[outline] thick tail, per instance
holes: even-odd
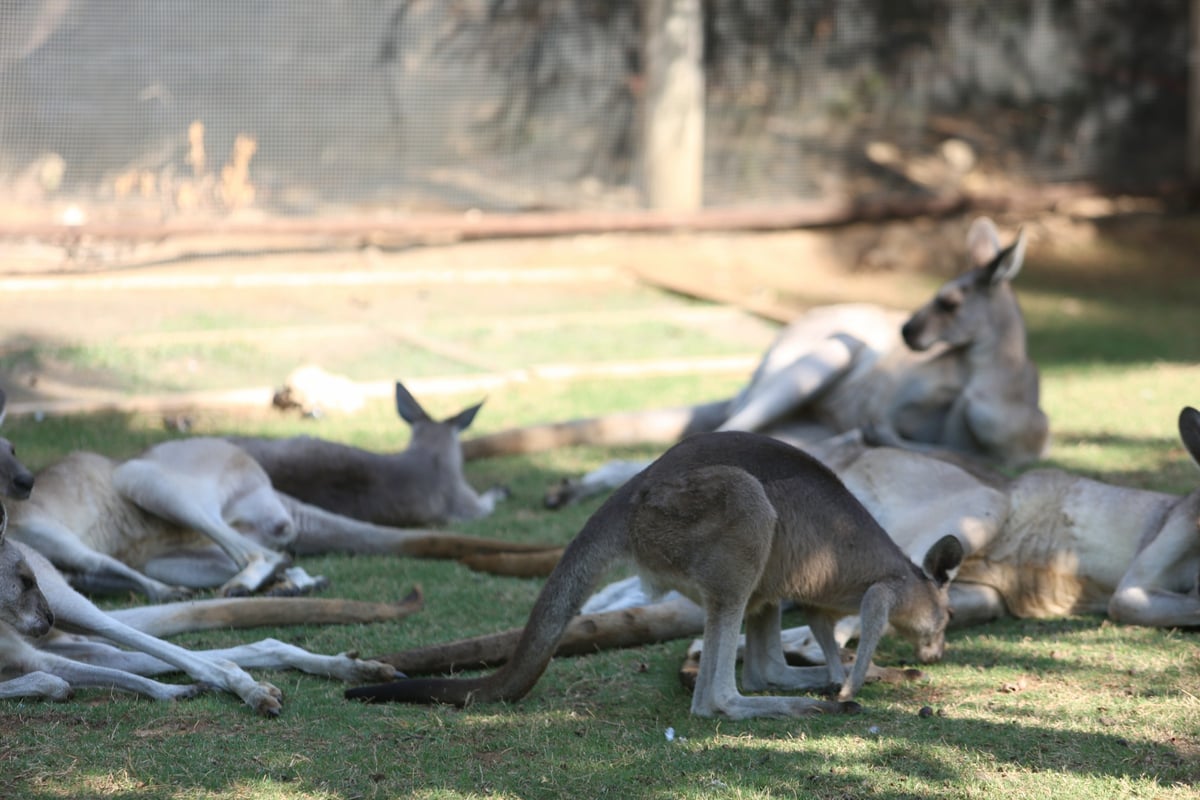
[[[109,615],[142,632],[161,637],[202,630],[307,624],[358,624],[401,619],[423,608],[423,594],[416,588],[399,603],[368,602],[329,598],[219,598],[171,603],[108,611]]]
[[[631,608],[574,616],[556,647],[555,656],[575,655],[647,644],[700,635],[703,631],[704,613],[697,605],[677,595],[664,601]],[[514,651],[523,631],[517,628],[496,633],[383,655],[375,655],[370,658],[392,665],[404,674],[443,674],[447,672],[495,667],[507,661]]]
[[[464,459],[472,459],[543,451],[574,445],[624,445],[658,443],[673,443],[690,434],[715,430],[725,420],[730,399],[692,406],[631,412],[510,429],[466,440],[461,443]]]
[[[405,680],[350,689],[345,694],[346,698],[370,702],[442,703],[464,706],[474,702],[489,702],[520,699],[534,686],[548,664],[567,626],[602,575],[615,560],[628,552],[627,533],[629,498],[634,490],[634,484],[627,484],[596,511],[568,547],[540,593],[512,656],[501,669],[486,676],[468,679],[433,678]]]
[[[479,554],[498,553],[537,553],[557,548],[557,545],[509,542],[446,532],[432,529],[398,528],[372,524],[334,513],[278,492],[297,529],[297,535],[291,549],[298,555],[312,555],[334,552],[402,556],[437,559],[460,559]]]

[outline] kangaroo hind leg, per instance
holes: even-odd
[[[827,692],[839,688],[845,675],[825,665],[807,666],[793,666],[788,664],[784,654],[781,635],[780,607],[778,603],[771,603],[746,616],[746,642],[742,680],[743,688],[749,691],[763,691],[769,688]],[[835,663],[841,668],[834,647]]]
[[[665,585],[682,587],[697,596],[705,610],[705,645],[692,702],[692,712],[698,716],[742,719],[767,716],[784,717],[841,710],[840,704],[811,698],[743,696],[737,689],[735,677],[740,624],[771,555],[778,515],[758,480],[742,469],[729,466],[705,466],[677,473],[650,477],[635,500],[636,506],[630,520],[630,544],[639,564]]]

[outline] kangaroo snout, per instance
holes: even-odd
[[[925,327],[922,321],[916,315],[904,323],[901,329],[901,335],[906,345],[912,350],[917,352],[921,352],[929,348],[930,343],[923,340],[922,336]]]
[[[24,500],[30,497],[35,483],[35,479],[32,473],[26,472],[15,474],[11,479],[7,490],[5,493],[7,497],[17,500]]]
[[[935,637],[921,637],[913,642],[918,663],[929,664],[940,662],[943,658],[945,650],[945,639],[944,634],[940,634]]]
[[[55,617],[52,611],[47,607],[44,613],[36,618],[31,625],[27,633],[31,637],[36,639],[44,636],[49,633],[55,622]]]

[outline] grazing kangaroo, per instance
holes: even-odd
[[[245,452],[224,439],[196,437],[163,442],[122,463],[93,453],[74,453],[40,472],[37,490],[29,499],[11,503],[11,537],[38,550],[60,568],[79,589],[95,593],[137,591],[158,602],[186,597],[195,589],[219,587],[223,595],[241,595],[259,590],[283,573],[287,592],[305,591],[325,584],[293,566],[284,549],[301,555],[334,552],[374,553],[454,559],[475,553],[537,551],[544,548],[428,530],[389,528],[337,515],[277,492],[263,469]],[[11,469],[16,459],[0,459],[0,468]]]
[[[963,553],[959,541],[950,535],[931,549],[922,574],[829,469],[804,452],[767,437],[739,432],[699,434],[676,445],[602,504],[569,546],[539,596],[513,657],[497,672],[477,679],[419,679],[347,690],[347,698],[376,701],[467,703],[518,699],[526,694],[544,671],[564,630],[597,580],[615,559],[630,555],[654,582],[689,593],[705,609],[705,636],[709,651],[701,666],[691,708],[693,714],[737,719],[854,710],[850,702],[865,680],[872,653],[889,623],[914,643],[921,662],[941,659],[948,616],[946,586]],[[790,599],[805,609],[828,657],[825,667],[792,667],[785,663],[779,640],[781,599]],[[743,682],[747,690],[840,688],[836,702],[803,697],[742,696],[735,682],[736,645],[743,617],[746,621],[747,645]],[[833,639],[833,622],[847,613],[860,613],[864,623],[855,663],[847,675]]]
[[[352,682],[395,677],[394,668],[381,662],[359,660],[348,655],[324,656],[272,639],[221,650],[191,651],[140,631],[103,612],[70,587],[56,569],[38,553],[3,536],[8,517],[0,503],[0,673],[17,676],[0,684],[0,697],[39,696],[62,700],[69,696],[72,687],[104,687],[137,693],[158,700],[188,699],[209,688],[232,692],[261,714],[274,717],[281,712],[282,693],[272,684],[254,679],[243,668],[295,669]],[[165,684],[146,676],[182,670],[199,684]]]
[[[412,428],[411,442],[404,451],[386,455],[310,437],[296,437],[278,440],[240,437],[230,438],[263,465],[275,487],[283,493],[338,514],[377,524],[397,527],[441,524],[484,517],[493,512],[496,503],[509,495],[506,489],[497,486],[478,494],[465,479],[459,434],[472,423],[482,403],[470,407],[442,421],[433,420],[400,382],[395,383],[396,411]]]
[[[1200,626],[1200,487],[1183,496],[1109,484],[1056,469],[1035,469],[1013,478],[979,469],[976,464],[891,448],[865,448],[858,442],[819,453],[910,558],[920,561],[944,535],[955,536],[964,546],[964,559],[948,591],[955,628],[1006,618],[1052,618],[1075,614],[1103,614],[1121,624],[1192,629]],[[577,624],[571,650],[584,653],[616,642],[626,646],[695,635],[694,612],[688,614],[686,599],[675,597],[656,601],[657,594],[635,578],[611,584],[588,601],[584,610],[615,617],[598,636],[596,623]],[[442,647],[445,651],[495,663],[507,656],[507,639],[495,633],[487,640],[461,640]],[[824,654],[807,625],[782,632],[783,648],[797,659],[819,664]],[[1178,416],[1178,434],[1193,461],[1200,467],[1200,411],[1185,406]],[[857,635],[858,619],[850,616],[837,623],[836,640],[843,644]],[[415,651],[378,656],[391,664],[414,663]],[[619,615],[620,610],[637,610],[636,617]],[[700,643],[694,644],[691,656],[699,654]]]
[[[680,409],[651,411],[504,431],[462,443],[468,458],[584,443],[605,444],[639,441],[667,441],[702,429],[745,430],[769,433],[805,447],[835,435],[864,436],[869,442],[923,450],[942,449],[1002,465],[1023,465],[1041,457],[1049,446],[1049,422],[1039,406],[1039,373],[1027,354],[1024,321],[1011,284],[1024,263],[1026,240],[1022,232],[1010,246],[1001,248],[995,224],[983,217],[971,224],[966,237],[971,269],[941,286],[931,300],[906,318],[904,313],[862,303],[813,308],[784,329],[765,354],[746,388],[735,399]],[[577,488],[568,483],[547,500],[551,504],[570,501]],[[612,486],[602,481],[587,487],[599,491]],[[625,477],[643,464],[625,470]]]

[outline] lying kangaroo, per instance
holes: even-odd
[[[1054,469],[1032,470],[1012,479],[979,469],[976,464],[891,448],[871,448],[843,443],[819,454],[911,559],[922,560],[945,535],[955,536],[964,546],[964,559],[948,591],[955,628],[1006,617],[1051,618],[1075,614],[1104,614],[1118,623],[1156,627],[1200,628],[1200,488],[1183,496],[1113,485]],[[583,607],[593,613],[576,621],[572,652],[590,652],[614,642],[627,646],[696,635],[695,614],[683,598],[658,599],[658,594],[635,578],[608,585]],[[508,639],[493,633],[487,640],[459,640],[440,649],[479,661],[498,663],[508,657]],[[820,664],[823,652],[807,626],[783,631],[784,650],[798,659]],[[1200,466],[1200,411],[1185,406],[1177,419],[1180,439],[1194,462]],[[856,635],[859,620],[850,616],[837,624],[836,641],[844,644]],[[378,657],[391,663],[418,663],[416,650]],[[636,608],[636,618],[617,612]],[[604,617],[603,627],[592,620]]]
[[[24,499],[30,497],[35,481],[35,477],[31,471],[17,459],[15,447],[8,439],[0,437],[0,493],[7,497],[17,499]],[[7,414],[6,393],[0,388],[0,424],[2,424]]]
[[[618,558],[629,554],[655,582],[689,593],[705,608],[705,636],[709,651],[700,667],[691,713],[735,719],[853,710],[848,704],[864,682],[873,652],[888,623],[915,643],[920,661],[936,661],[942,657],[948,619],[946,586],[963,553],[958,540],[949,535],[931,549],[922,574],[829,469],[801,451],[765,436],[736,432],[700,434],[674,446],[600,506],[568,548],[538,598],[513,657],[496,673],[477,679],[419,679],[347,690],[346,697],[370,701],[443,702],[463,705],[476,701],[516,700],[526,694],[544,671],[562,634],[597,579]],[[787,598],[804,608],[827,657],[827,667],[803,668],[786,665],[780,645],[780,600]],[[748,641],[742,682],[747,689],[818,689],[840,684],[836,702],[800,697],[742,696],[734,677],[738,632],[745,617]],[[847,613],[861,613],[864,624],[853,668],[845,672],[833,636],[833,621]]]
[[[72,687],[94,686],[134,692],[160,701],[190,698],[210,687],[233,693],[258,712],[271,717],[280,714],[282,694],[273,684],[255,679],[242,668],[295,669],[352,682],[394,678],[395,668],[380,662],[360,660],[344,654],[333,656],[318,655],[273,639],[221,650],[191,651],[149,635],[106,614],[70,587],[49,561],[20,543],[8,541],[4,534],[8,516],[0,504],[0,674],[18,676],[0,683],[0,697],[38,696],[65,700]],[[183,670],[199,684],[165,684],[145,676]]]
[[[399,381],[395,387],[397,414],[412,427],[412,437],[406,451],[385,455],[311,437],[295,437],[280,440],[240,437],[230,439],[252,455],[264,468],[278,491],[344,516],[388,526],[430,525],[485,517],[494,511],[495,504],[509,495],[506,489],[497,486],[478,494],[465,479],[459,435],[473,420],[483,403],[476,404],[440,422],[431,418]]]
[[[604,444],[670,440],[702,429],[747,430],[783,435],[797,444],[812,444],[835,435],[862,430],[870,442],[917,449],[944,449],[1004,465],[1024,465],[1042,456],[1049,445],[1048,421],[1039,406],[1039,376],[1027,353],[1024,321],[1011,284],[1023,265],[1026,241],[1022,232],[1008,248],[1001,248],[994,223],[982,217],[971,224],[966,238],[972,268],[939,288],[932,300],[905,319],[903,313],[868,305],[838,305],[812,309],[783,330],[761,360],[747,387],[735,399],[680,409],[652,411],[505,431],[463,442],[467,458],[584,443]]]
[[[79,589],[96,593],[137,591],[156,601],[183,598],[196,589],[219,587],[224,595],[255,592],[285,571],[290,591],[305,591],[324,582],[292,566],[285,549],[301,555],[330,552],[387,553],[417,557],[457,558],[479,552],[538,551],[540,546],[513,544],[431,530],[390,528],[340,516],[277,492],[263,469],[241,449],[224,439],[196,437],[160,443],[129,461],[117,462],[94,453],[74,453],[40,472],[36,490],[28,500],[11,503],[11,537],[39,551],[65,572]],[[17,460],[0,455],[0,470],[12,469]]]

